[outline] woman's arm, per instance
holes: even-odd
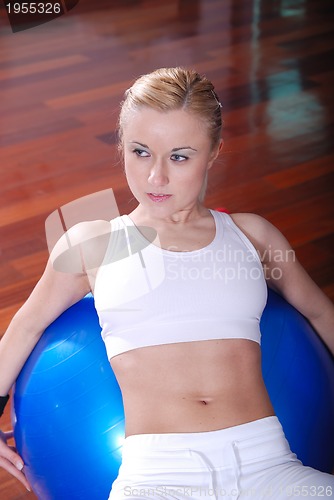
[[[79,300],[91,290],[91,278],[102,262],[110,236],[110,223],[105,221],[93,221],[79,224],[69,230],[57,243],[51,254],[44,273],[29,297],[13,318],[0,343],[0,396],[5,396],[11,387],[29,355],[44,331],[61,313]]]
[[[51,255],[44,272],[28,299],[15,315],[0,342],[0,396],[6,396],[34,347],[47,327],[64,311],[91,291],[90,280],[88,276],[90,271],[85,264],[85,257],[92,262],[94,267],[98,267],[103,257],[110,233],[110,224],[104,221],[97,221],[77,225],[59,240]],[[23,465],[22,458],[6,443],[12,436],[12,432],[6,433],[0,432],[0,466],[20,480],[25,487],[29,489],[29,485],[22,471]]]
[[[79,300],[90,291],[89,283],[86,274],[72,274],[55,271],[49,260],[43,275],[32,292],[29,298],[14,316],[0,343],[0,395],[5,396],[11,388],[30,353],[46,328],[65,310]]]
[[[89,292],[89,285],[86,275],[74,275],[62,273],[55,271],[49,262],[42,277],[26,302],[16,314],[0,342],[0,396],[7,395],[25,362],[47,326],[65,310]],[[6,470],[15,477],[29,490],[29,485],[22,471],[23,461],[17,453],[7,445],[7,440],[12,437],[12,433],[0,433],[0,466]]]
[[[250,240],[258,251],[263,265],[268,285],[279,293],[308,319],[334,355],[334,307],[331,301],[313,281],[298,261],[292,248],[286,239],[276,227],[261,217],[253,214],[236,214],[232,216],[234,221]]]

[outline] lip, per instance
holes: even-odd
[[[159,195],[155,193],[147,193],[148,197],[154,202],[157,203],[161,203],[168,200],[172,195],[170,194],[159,194]]]

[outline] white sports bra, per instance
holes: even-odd
[[[109,359],[130,350],[149,346],[216,339],[247,339],[260,343],[259,321],[267,299],[267,289],[259,256],[249,240],[227,214],[209,210],[215,219],[216,233],[212,242],[202,249],[186,252],[176,252],[163,249],[147,240],[126,214],[111,221],[112,233],[103,263],[97,273],[94,293],[95,303]]]

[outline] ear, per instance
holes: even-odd
[[[210,169],[212,166],[214,162],[222,150],[223,148],[224,142],[222,138],[221,138],[218,144],[214,148],[211,153],[208,164],[208,167],[206,168]]]

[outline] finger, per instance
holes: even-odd
[[[23,472],[22,471],[24,467],[24,463],[21,457],[17,453],[15,448],[7,445],[5,441],[13,436],[13,431],[9,431],[5,432],[0,431],[0,467],[2,467],[15,477],[25,486],[28,491],[31,491],[31,488]]]
[[[0,460],[4,461],[5,464],[7,462],[12,464],[17,470],[21,471],[24,467],[24,463],[21,457],[3,441],[0,441]]]
[[[12,463],[6,459],[2,457],[0,457],[0,466],[17,479],[21,482],[28,491],[31,491],[31,487],[25,476],[23,472]]]

